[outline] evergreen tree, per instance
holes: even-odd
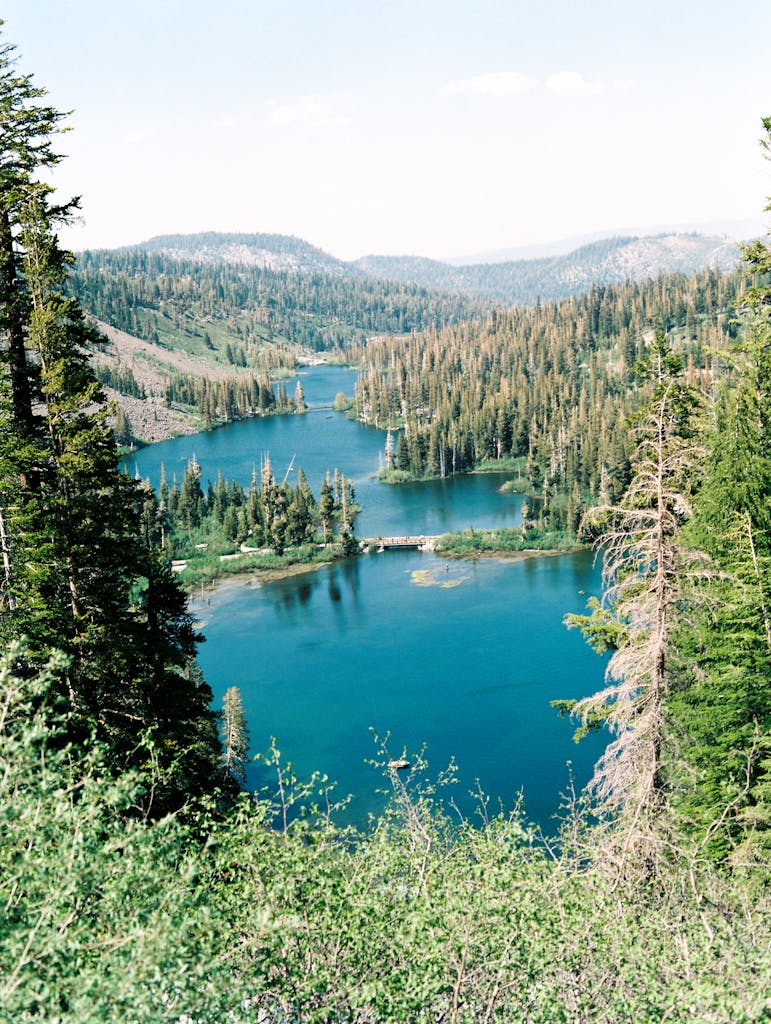
[[[341,478],[340,539],[342,552],[346,557],[358,553],[358,545],[355,535],[354,528],[353,487],[347,482],[344,473]]]
[[[224,516],[222,525],[225,536],[230,540],[234,541],[237,539],[239,531],[238,517],[238,513],[235,507],[231,504],[229,504]]]
[[[683,623],[678,639],[695,670],[685,674],[680,691],[674,695],[674,711],[680,724],[688,770],[684,772],[679,807],[686,819],[701,832],[714,855],[764,859],[771,845],[771,561],[771,289],[771,249],[760,240],[744,249],[745,266],[752,279],[741,313],[742,335],[722,357],[724,370],[718,389],[713,423],[708,438],[710,454],[688,539],[711,556],[717,571],[702,582],[703,597],[693,621]],[[763,149],[771,153],[771,118],[764,118]]]
[[[60,116],[36,103],[43,93],[13,71],[12,49],[0,48],[0,107],[4,129],[0,138],[0,317],[6,340],[0,365],[0,515],[3,558],[3,598],[0,607],[0,635],[5,642],[27,635],[31,659],[44,659],[56,648],[69,656],[69,670],[60,682],[73,713],[73,728],[83,732],[96,729],[119,758],[157,765],[156,809],[163,810],[210,786],[220,758],[208,686],[194,673],[195,636],[182,594],[158,555],[146,543],[153,532],[145,505],[144,487],[118,471],[116,446],[98,383],[90,364],[90,352],[101,339],[85,322],[77,302],[65,293],[71,255],[60,250],[54,228],[74,207],[51,205],[51,189],[35,176],[54,163],[49,138]]]
[[[182,525],[187,528],[197,527],[200,523],[203,513],[204,497],[200,482],[201,474],[200,467],[194,455],[187,465],[184,473],[177,510],[177,516]]]
[[[331,535],[334,517],[335,505],[335,498],[334,493],[328,471],[321,485],[319,503],[319,513],[325,545],[327,543]]]
[[[113,425],[113,431],[117,445],[123,447],[127,447],[131,445],[133,440],[131,426],[129,419],[125,411],[121,405],[117,405]]]
[[[679,725],[688,771],[683,773],[680,811],[703,833],[714,832],[710,842],[713,853],[724,856],[738,843],[753,845],[756,851],[771,842],[771,793],[766,791],[771,771],[767,740],[771,733],[771,491],[771,353],[753,325],[748,338],[737,345],[732,355],[732,368],[720,386],[713,425],[708,438],[710,455],[688,534],[689,542],[709,554],[715,569],[698,582],[698,600],[678,629],[678,643],[691,670],[684,673],[679,690],[673,696],[673,713]]]
[[[290,545],[298,546],[313,540],[314,532],[314,527],[312,511],[313,507],[313,498],[303,472],[300,470],[298,476],[298,483],[293,492],[287,507],[287,540]]]

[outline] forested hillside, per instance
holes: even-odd
[[[473,822],[442,798],[453,768],[428,778],[420,752],[399,768],[385,742],[377,756],[391,800],[384,814],[361,831],[338,826],[335,792],[323,774],[299,781],[276,745],[260,757],[268,794],[238,793],[247,739],[239,693],[231,688],[220,716],[195,661],[196,631],[164,553],[165,509],[150,489],[118,473],[116,445],[90,359],[99,338],[68,291],[69,255],[58,246],[56,227],[77,208],[55,201],[49,184],[63,118],[17,65],[13,46],[0,44],[0,618],[0,1019],[10,1022],[179,1024],[299,1022],[370,1024],[594,1024],[756,1024],[771,1020],[771,252],[760,242],[744,252],[749,285],[710,272],[637,286],[599,288],[563,305],[492,314],[485,322],[367,346],[373,362],[358,397],[361,414],[407,421],[401,458],[434,456],[440,473],[457,458],[527,451],[532,486],[574,484],[596,501],[582,521],[604,554],[606,597],[570,620],[609,661],[605,688],[597,695],[571,694],[569,679],[553,680],[558,709],[575,715],[579,731],[603,729],[610,742],[586,794],[568,792],[553,836],[534,830],[521,807],[498,809],[480,792]],[[258,495],[213,488],[211,510],[192,471],[163,497],[192,529],[201,512],[254,525],[264,542],[280,546],[291,517],[266,469]],[[215,280],[237,292],[239,276],[198,277],[190,267],[190,281],[158,284],[180,318],[188,299],[215,314]],[[265,650],[261,669],[280,700],[282,650]],[[309,496],[297,485],[292,520],[300,538],[309,536]],[[331,493],[319,498],[346,535],[348,494],[341,479],[339,510]],[[132,279],[100,293],[129,311]],[[155,257],[128,255],[124,266],[154,267]],[[136,285],[143,300],[153,298],[149,274]],[[764,119],[763,149],[771,156],[771,122]]]
[[[171,257],[178,260],[251,266],[269,270],[310,274],[318,273],[330,276],[366,276],[357,272],[348,264],[301,239],[291,236],[277,234],[204,232],[204,233],[155,236],[133,247],[144,252]]]
[[[357,382],[355,412],[361,421],[400,429],[394,460],[395,479],[446,476],[513,457],[524,460],[523,486],[549,503],[556,494],[573,494],[570,529],[575,530],[580,503],[618,495],[628,481],[630,445],[629,415],[638,399],[634,367],[645,355],[655,327],[665,328],[686,360],[690,380],[708,389],[711,383],[714,358],[736,332],[734,304],[744,287],[742,278],[708,271],[689,278],[677,274],[644,283],[592,288],[587,294],[559,303],[492,313],[484,323],[472,323],[406,338],[378,338],[358,354],[363,367]],[[565,503],[551,512],[564,525]]]
[[[303,242],[283,236],[167,236],[148,242],[148,250],[120,250],[82,253],[67,285],[96,322],[103,324],[112,342],[93,357],[99,380],[121,398],[119,432],[122,439],[157,440],[179,430],[200,429],[250,416],[295,411],[293,386],[288,395],[281,378],[294,374],[299,361],[313,359],[322,351],[326,358],[339,358],[374,335],[407,333],[485,315],[492,305],[488,302],[333,272],[331,259]],[[300,253],[302,272],[296,270]],[[259,242],[270,250],[255,248]]]
[[[539,301],[557,300],[584,292],[594,285],[622,284],[628,281],[641,281],[669,273],[690,274],[710,268],[726,272],[734,271],[739,258],[737,245],[728,239],[692,234],[636,237],[614,237],[590,243],[564,255],[540,258],[460,265],[410,257],[368,256],[354,262],[354,266],[365,272],[385,279],[489,298],[510,305],[533,305]]]
[[[357,275],[344,277],[325,270],[306,273],[272,269],[254,264],[184,258],[136,249],[81,253],[70,277],[70,286],[84,308],[95,317],[149,341],[208,350],[220,361],[241,361],[259,368],[261,351],[269,344],[288,344],[307,351],[340,351],[375,334],[396,334],[436,327],[480,315],[491,305],[465,296],[444,294],[413,285],[394,284]]]
[[[326,358],[346,358],[373,339],[484,320],[501,300],[535,306],[539,299],[577,294],[603,282],[651,278],[664,269],[686,271],[715,261],[731,266],[736,260],[735,245],[699,236],[665,236],[643,239],[613,239],[595,243],[560,258],[463,267],[415,259],[371,258],[352,264],[337,260],[300,239],[279,235],[210,233],[156,236],[136,248],[82,253],[68,283],[86,311],[109,330],[113,342],[95,362],[99,379],[121,397],[120,437],[146,441],[270,411],[292,410],[279,392],[267,397],[271,377],[293,374],[299,361],[323,352]],[[456,456],[454,465],[467,468],[467,455]],[[699,312],[690,310],[690,330]],[[184,369],[176,365],[181,358],[190,364]],[[120,337],[128,343],[113,351]]]
[[[470,262],[446,262],[414,256],[387,256],[369,255],[346,263],[297,237],[273,234],[205,232],[197,234],[156,236],[132,248],[185,261],[241,265],[305,275],[317,273],[348,278],[372,278],[447,292],[459,292],[496,299],[506,304],[531,304],[537,300],[558,299],[586,290],[593,284],[623,283],[629,280],[639,281],[665,273],[693,273],[710,268],[728,272],[735,270],[740,258],[737,244],[729,237],[692,232],[649,235],[618,235],[579,245],[562,254],[548,257],[490,260]]]
[[[312,351],[341,350],[374,334],[403,334],[483,316],[494,304],[529,305],[579,294],[595,285],[622,284],[630,280],[641,281],[666,273],[692,273],[704,269],[733,270],[739,257],[736,245],[723,239],[686,235],[607,239],[588,245],[562,257],[462,266],[409,257],[366,257],[353,263],[342,262],[301,240],[283,235],[210,234],[157,236],[132,249],[92,251],[80,254],[69,283],[86,310],[97,318],[147,340],[196,350],[214,360],[232,363],[242,361],[260,368],[260,354],[266,343],[286,344]]]

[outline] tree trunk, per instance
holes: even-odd
[[[27,434],[32,433],[33,421],[32,396],[29,383],[23,322],[19,307],[21,300],[19,281],[17,276],[13,237],[8,211],[0,206],[0,306],[7,343],[6,360],[8,364],[14,419]]]

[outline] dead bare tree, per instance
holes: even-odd
[[[600,507],[589,512],[586,520],[603,526],[597,542],[603,553],[604,604],[588,616],[568,616],[568,625],[579,626],[594,644],[613,650],[606,672],[606,686],[596,694],[578,701],[571,710],[586,725],[604,723],[615,737],[597,764],[590,786],[600,812],[620,826],[613,834],[623,836],[622,853],[624,860],[633,849],[647,858],[656,823],[663,809],[666,784],[662,768],[662,751],[666,738],[666,700],[669,682],[668,663],[673,612],[682,594],[681,585],[687,569],[677,537],[690,512],[690,496],[700,452],[692,421],[700,405],[699,393],[683,382],[681,362],[670,350],[662,334],[652,344],[647,371],[654,393],[636,421],[637,446],[632,461],[632,480],[618,505]]]

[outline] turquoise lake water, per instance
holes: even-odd
[[[574,745],[574,724],[557,716],[549,701],[592,693],[602,685],[603,664],[578,635],[561,624],[566,611],[582,611],[589,595],[600,593],[599,573],[589,552],[513,562],[494,559],[448,562],[429,552],[376,553],[261,586],[236,583],[191,604],[206,637],[198,658],[219,703],[228,686],[240,686],[248,717],[252,750],[266,750],[272,736],[302,777],[318,769],[337,782],[337,794],[352,794],[348,819],[362,822],[381,807],[382,776],[365,762],[378,753],[370,732],[390,733],[389,752],[394,756],[424,748],[433,774],[455,759],[460,781],[451,794],[463,812],[474,813],[469,791],[477,778],[486,793],[509,808],[522,791],[528,816],[548,828],[569,782],[568,760],[578,785],[584,785],[603,746],[599,735]],[[353,480],[363,510],[356,527],[358,535],[442,533],[447,530],[517,524],[522,498],[497,491],[504,476],[484,474],[400,487],[382,485],[374,478],[382,457],[385,435],[322,407],[300,416],[256,420],[142,449],[127,465],[158,484],[161,463],[180,476],[193,453],[201,465],[204,479],[216,479],[217,469],[248,486],[254,465],[268,452],[279,481],[296,455],[291,481],[301,465],[316,494],[325,470],[337,467]],[[337,391],[352,392],[354,375],[341,367],[320,367],[303,374],[306,402],[328,406]],[[250,766],[249,783],[256,788],[264,781],[259,766]]]

